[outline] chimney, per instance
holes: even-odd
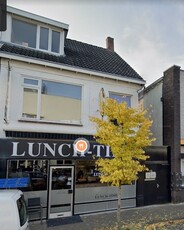
[[[112,51],[114,51],[114,38],[108,37],[106,39],[106,48]]]

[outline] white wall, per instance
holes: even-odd
[[[159,146],[163,144],[163,105],[161,100],[162,96],[162,81],[159,81],[158,84],[153,85],[148,91],[145,91],[143,102],[144,109],[148,110],[148,115],[150,115],[152,117],[150,118],[153,122],[151,129],[152,134],[153,132],[153,137],[156,138],[156,141],[151,144],[154,145]]]
[[[1,107],[0,117],[1,115],[0,133],[0,137],[4,137],[4,132],[3,130],[20,131],[62,133],[90,134],[88,135],[94,134],[95,130],[94,124],[89,121],[89,116],[99,116],[98,110],[98,106],[99,92],[103,86],[107,97],[109,91],[128,94],[132,96],[131,103],[132,107],[138,107],[138,96],[137,91],[140,87],[140,85],[136,84],[122,82],[105,78],[98,77],[76,72],[67,71],[49,67],[21,62],[12,60],[9,62],[11,71],[10,76],[10,87],[8,107],[8,123],[3,123],[3,117],[5,101],[7,79],[8,75],[8,62],[4,59],[1,70],[0,81],[0,91]],[[67,83],[71,83],[82,85],[83,88],[82,93],[82,126],[76,126],[72,125],[32,122],[26,122],[20,121],[21,116],[22,102],[22,89],[21,85],[23,76],[32,77],[39,79],[49,80]]]
[[[4,125],[5,111],[5,107],[6,101],[8,98],[7,92],[8,76],[8,66],[6,61],[6,63],[2,62],[1,64],[0,62],[0,121],[1,127],[3,123]]]

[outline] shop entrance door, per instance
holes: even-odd
[[[144,181],[144,205],[149,205],[166,203],[170,202],[170,169],[169,165],[165,164],[151,164],[147,167],[151,170],[156,173],[156,177],[154,180],[150,180]]]
[[[54,218],[56,218],[68,216],[72,216],[73,214],[73,186],[74,170],[74,166],[51,166],[50,169],[50,173],[49,194],[49,198],[48,217],[49,219]]]

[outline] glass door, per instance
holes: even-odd
[[[50,168],[50,172],[49,193],[49,198],[48,217],[49,219],[54,218],[56,218],[68,216],[72,216],[73,212],[73,186],[74,170],[74,166],[51,166]]]

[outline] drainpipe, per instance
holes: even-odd
[[[7,84],[6,95],[5,102],[4,117],[4,122],[7,123],[8,123],[8,114],[7,116],[8,112],[9,96],[10,87],[10,83],[11,71],[10,63],[8,60],[8,75]]]

